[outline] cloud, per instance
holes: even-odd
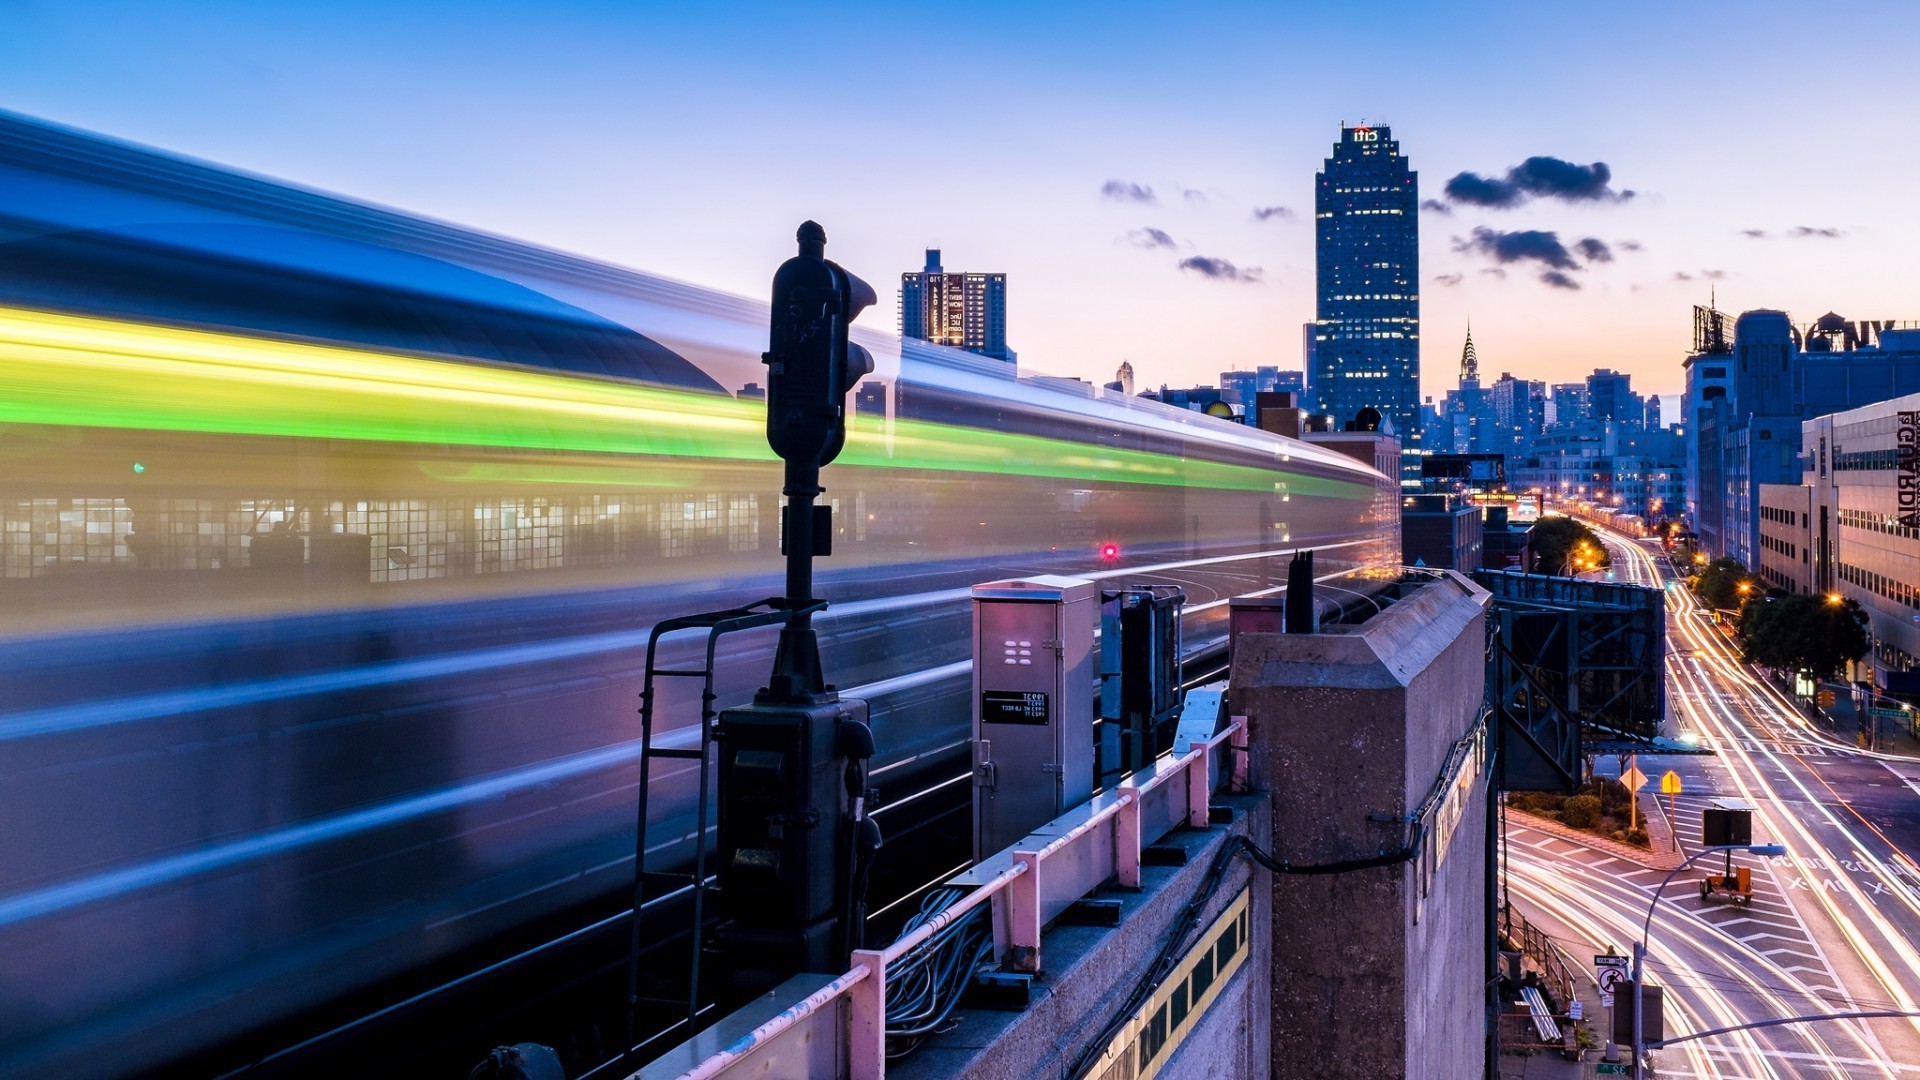
[[[1430,199],[1420,202],[1420,209],[1426,211],[1448,216],[1452,215],[1453,211],[1448,205],[1438,200]]]
[[[1769,236],[1766,230],[1757,228],[1741,229],[1740,235],[1754,239],[1765,239]]]
[[[1673,280],[1684,282],[1693,280],[1693,275],[1682,271],[1676,271],[1673,276]]]
[[[1636,240],[1628,240],[1616,241],[1616,246],[1625,251],[1632,252],[1639,252],[1643,250],[1643,244]]]
[[[1504,269],[1497,267],[1484,268],[1479,272],[1482,274],[1504,280],[1508,275]]]
[[[1127,235],[1128,241],[1134,246],[1146,249],[1166,248],[1171,249],[1180,247],[1179,243],[1165,231],[1155,228],[1148,227],[1130,231]]]
[[[1837,238],[1845,236],[1846,232],[1840,228],[1830,227],[1819,228],[1804,226],[1796,226],[1787,232],[1787,236],[1794,238]]]
[[[1101,188],[1101,197],[1117,201],[1156,204],[1158,201],[1151,188],[1147,186],[1115,179],[1107,181]]]
[[[1252,213],[1256,221],[1265,221],[1275,217],[1283,220],[1292,220],[1295,216],[1294,211],[1284,206],[1256,207]]]
[[[1701,271],[1700,276],[1705,279],[1712,280],[1720,280],[1729,276],[1727,271],[1716,269],[1707,269]]]
[[[1570,290],[1579,290],[1581,287],[1579,283],[1561,271],[1555,270],[1549,270],[1541,274],[1540,281],[1554,288]]]
[[[1617,203],[1632,199],[1636,192],[1611,188],[1611,168],[1604,162],[1582,165],[1549,156],[1534,156],[1507,170],[1504,177],[1483,176],[1466,170],[1457,174],[1445,184],[1444,193],[1452,202],[1498,209],[1515,208],[1535,198],[1557,199],[1568,202]]]
[[[1522,230],[1503,232],[1481,226],[1474,229],[1470,238],[1454,237],[1453,250],[1457,252],[1475,252],[1488,255],[1503,264],[1535,259],[1553,269],[1568,270],[1579,269],[1580,265],[1554,231]]]
[[[1614,257],[1610,248],[1601,240],[1591,237],[1587,237],[1579,240],[1573,245],[1574,249],[1590,263],[1597,262],[1612,262]]]
[[[1252,283],[1262,281],[1265,272],[1259,267],[1241,268],[1224,259],[1202,256],[1193,256],[1181,261],[1178,265],[1180,269],[1194,272],[1211,280],[1248,282]]]
[[[1464,279],[1464,275],[1460,273],[1449,273],[1435,276],[1432,280],[1436,283],[1446,287],[1454,287],[1459,285]]]
[[[1502,180],[1482,177],[1475,173],[1463,171],[1448,181],[1444,188],[1445,195],[1455,202],[1497,208],[1512,208],[1526,201],[1526,196],[1517,187]]]
[[[1183,198],[1190,202],[1198,204],[1205,204],[1209,201],[1207,196],[1203,191],[1196,189],[1182,189]]]

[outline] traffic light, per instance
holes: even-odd
[[[866,349],[848,340],[849,324],[877,299],[873,287],[824,257],[825,232],[821,226],[809,220],[798,229],[799,254],[783,263],[774,276],[769,350],[762,357],[768,366],[767,427],[769,444],[782,459],[824,465],[832,461],[844,446],[846,395],[861,378],[873,371],[873,359]]]

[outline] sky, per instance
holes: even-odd
[[[1314,317],[1313,180],[1345,121],[1390,125],[1434,208],[1420,214],[1424,395],[1452,387],[1469,318],[1482,373],[1569,382],[1600,366],[1628,372],[1642,394],[1679,391],[1693,304],[1784,309],[1801,325],[1832,309],[1854,319],[1917,319],[1920,82],[1911,75],[1920,4],[1622,3],[1599,7],[1532,3],[969,3],[964,5],[573,2],[0,0],[0,107],[733,293],[762,297],[804,218],[826,226],[829,256],[876,285],[881,300],[861,321],[894,330],[899,277],[939,246],[947,268],[1009,275],[1009,341],[1026,367],[1103,382],[1127,359],[1142,386],[1211,384],[1223,370],[1301,365],[1301,325]],[[1527,184],[1532,158],[1558,158],[1603,187]]]

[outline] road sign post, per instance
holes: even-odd
[[[1628,970],[1629,958],[1625,956],[1605,954],[1594,956],[1595,980],[1600,995],[1603,1006],[1614,1007],[1616,989],[1628,979]]]
[[[1681,778],[1675,770],[1668,770],[1662,775],[1660,790],[1669,797],[1669,818],[1672,819],[1676,815],[1675,804],[1675,797],[1683,791]]]
[[[1637,792],[1647,784],[1647,777],[1637,768],[1637,754],[1630,757],[1630,763],[1620,778],[1620,782],[1630,791],[1630,830],[1637,827]]]

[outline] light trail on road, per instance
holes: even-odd
[[[1779,692],[1747,671],[1724,638],[1704,622],[1693,596],[1679,588],[1667,590],[1670,716],[1719,754],[1716,765],[1689,758],[1679,768],[1700,774],[1687,790],[1744,799],[1756,808],[1755,842],[1778,839],[1791,851],[1789,866],[1757,865],[1756,880],[1773,883],[1792,925],[1769,922],[1780,916],[1749,905],[1737,919],[1715,921],[1716,908],[1684,904],[1698,879],[1681,874],[1657,902],[1648,962],[1668,988],[1668,1035],[1782,1017],[1870,1008],[1920,1009],[1920,899],[1911,886],[1920,874],[1884,831],[1856,810],[1814,765],[1855,749],[1818,733]],[[1793,1077],[1920,1077],[1920,1018],[1903,1021],[1835,1021],[1730,1033],[1708,1042],[1676,1045],[1662,1075]],[[1509,887],[1524,906],[1597,947],[1620,948],[1636,940],[1662,873],[1600,855],[1551,850],[1520,827],[1522,842],[1509,845]],[[1627,584],[1661,586],[1660,570],[1641,544],[1597,529],[1614,553],[1615,578]],[[1794,948],[1760,949],[1735,933],[1765,944],[1803,936],[1811,954]],[[1789,968],[1772,958],[1779,954],[1818,960],[1822,968]],[[1821,970],[1841,992],[1809,983],[1800,973]],[[1835,878],[1815,877],[1827,867],[1835,867]]]

